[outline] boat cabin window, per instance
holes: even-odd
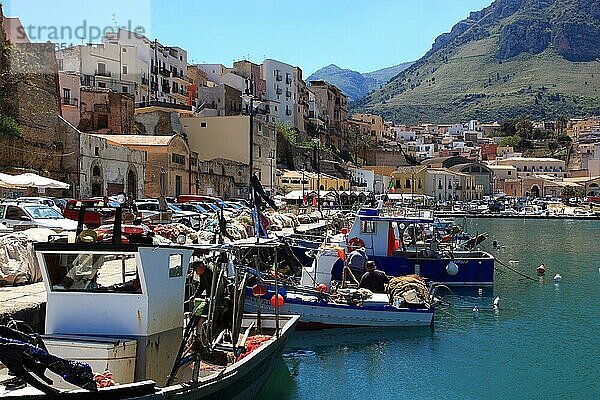
[[[183,255],[181,254],[171,254],[169,257],[169,276],[170,278],[177,277],[181,277],[183,274]]]
[[[80,292],[113,292],[142,294],[135,254],[43,254],[50,281],[51,291]]]
[[[376,225],[375,221],[361,221],[361,233],[366,234],[372,234],[376,232]]]

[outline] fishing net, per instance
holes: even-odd
[[[429,297],[428,288],[424,280],[419,275],[406,275],[408,276],[403,276],[391,278],[389,283],[386,288],[386,292],[389,296],[392,303],[397,299],[408,302],[409,298],[415,293],[408,293],[414,290],[420,303],[426,303]],[[411,299],[411,304],[415,300]]]

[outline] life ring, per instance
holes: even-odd
[[[348,247],[349,251],[353,251],[359,248],[364,247],[365,247],[365,243],[364,242],[361,238],[355,237],[348,241]]]

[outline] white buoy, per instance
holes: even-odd
[[[450,261],[448,265],[446,267],[446,271],[448,275],[454,276],[459,272],[459,268],[457,264],[453,261]]]
[[[499,305],[500,297],[498,296],[494,299],[493,304],[493,308],[497,309],[498,307],[499,309]]]
[[[560,274],[555,274],[555,277],[554,275],[553,279],[555,283],[559,283],[561,281],[562,277]]]
[[[479,316],[479,310],[477,305],[475,305],[472,311],[473,317],[475,319],[477,319]]]

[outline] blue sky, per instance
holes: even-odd
[[[458,21],[468,16],[469,12],[489,6],[492,0],[257,0],[253,1],[159,0],[104,0],[100,1],[74,0],[3,0],[6,16],[19,16],[26,27],[30,26],[36,39],[46,40],[51,33],[51,27],[57,27],[58,37],[52,41],[66,44],[80,44],[81,40],[75,37],[75,28],[85,26],[89,36],[90,27],[104,28],[114,24],[133,27],[142,26],[147,36],[168,45],[176,45],[187,50],[189,62],[207,62],[231,65],[232,61],[244,58],[259,62],[265,58],[273,58],[302,67],[305,77],[320,67],[330,64],[365,72],[417,59],[429,49],[435,37],[449,30]]]

